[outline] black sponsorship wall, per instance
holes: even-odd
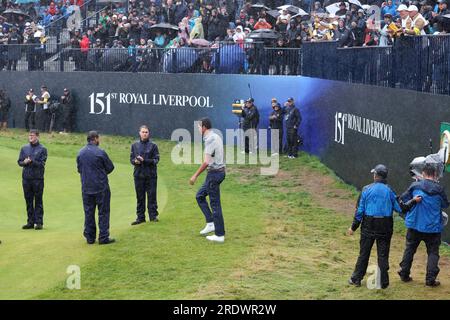
[[[433,151],[438,152],[441,122],[450,122],[450,97],[420,93],[413,91],[352,84],[304,77],[178,74],[152,74],[73,72],[69,73],[21,72],[0,72],[0,87],[7,91],[13,103],[13,109],[9,120],[10,126],[23,127],[23,102],[26,91],[32,87],[37,93],[41,84],[46,84],[53,97],[61,96],[63,88],[67,87],[73,91],[77,102],[77,131],[99,130],[103,133],[126,135],[135,135],[140,124],[148,124],[154,137],[170,138],[173,130],[180,128],[188,129],[192,133],[194,129],[194,121],[203,116],[211,117],[214,127],[223,130],[237,127],[237,117],[231,113],[231,103],[236,99],[245,99],[252,95],[261,115],[260,128],[268,128],[268,116],[271,110],[270,99],[274,96],[282,103],[292,96],[301,110],[303,119],[300,130],[304,138],[304,150],[318,156],[345,181],[359,188],[371,182],[370,170],[376,163],[385,163],[389,169],[389,182],[397,193],[403,192],[412,181],[408,173],[408,164],[415,157],[429,154],[429,139],[433,140]],[[442,181],[444,185],[450,185],[450,176],[446,173]],[[448,226],[443,239],[450,242],[450,234]]]

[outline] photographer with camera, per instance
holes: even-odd
[[[60,102],[62,107],[63,117],[63,133],[68,133],[73,131],[75,119],[75,114],[76,110],[72,93],[66,88],[64,88],[64,91],[62,96],[61,97]]]
[[[34,93],[33,89],[29,89],[25,97],[25,127],[27,131],[31,128],[35,128],[36,126],[36,103],[37,97]],[[30,120],[31,122],[31,127],[30,124]]]
[[[245,101],[245,105],[242,108],[242,114],[241,114],[244,119],[243,124],[243,128],[245,135],[245,153],[251,153],[256,152],[257,146],[257,127],[259,123],[259,112],[257,108],[254,104],[254,98],[250,98]]]

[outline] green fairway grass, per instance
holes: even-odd
[[[209,243],[197,233],[204,227],[204,219],[196,203],[195,194],[204,179],[203,174],[193,187],[187,182],[199,165],[175,165],[169,160],[174,142],[157,140],[161,156],[158,172],[158,195],[160,222],[134,226],[136,202],[129,153],[134,137],[101,137],[101,147],[107,151],[116,167],[109,179],[112,193],[111,210],[111,234],[118,242],[109,246],[87,245],[82,235],[84,216],[81,199],[81,188],[75,160],[78,151],[85,143],[85,135],[41,135],[41,143],[47,147],[49,155],[46,167],[44,198],[44,231],[22,230],[21,226],[26,223],[25,203],[21,185],[21,168],[16,164],[20,148],[27,142],[27,135],[22,129],[0,132],[0,284],[0,299],[448,299],[450,295],[450,249],[441,245],[441,287],[432,289],[423,286],[426,258],[423,244],[419,249],[413,271],[414,283],[402,284],[396,275],[404,244],[405,230],[401,219],[396,219],[391,256],[391,286],[386,290],[369,290],[364,285],[360,288],[349,287],[346,282],[352,271],[358,252],[359,231],[352,238],[344,235],[352,220],[352,208],[357,197],[357,191],[346,185],[314,157],[303,154],[296,160],[281,158],[281,167],[278,176],[260,176],[258,166],[230,165],[221,192],[227,239],[224,244]],[[67,268],[75,264],[81,269],[81,290],[66,289]],[[373,254],[371,264],[377,260]]]

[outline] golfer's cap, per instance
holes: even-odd
[[[248,102],[253,103],[254,101],[254,99],[253,98],[249,98],[244,102]]]
[[[386,178],[387,178],[388,172],[388,170],[386,166],[382,164],[379,164],[375,166],[370,172],[375,174],[381,177]]]
[[[290,97],[286,100],[289,102],[293,102],[294,100],[294,98],[292,97]]]
[[[418,6],[412,5],[411,4],[408,8],[408,10],[409,12],[416,11],[418,12],[419,11],[417,7]]]
[[[406,5],[402,4],[400,4],[397,9],[397,11],[407,11],[408,9],[408,7]]]

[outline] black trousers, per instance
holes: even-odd
[[[83,204],[85,214],[84,235],[87,241],[91,242],[95,241],[96,237],[96,227],[95,212],[97,206],[98,208],[99,223],[98,221],[99,228],[99,241],[105,241],[109,239],[110,216],[110,201],[111,195],[109,187],[102,192],[94,194],[88,194],[84,193],[82,194]]]
[[[36,127],[35,118],[35,112],[25,112],[25,126],[26,130],[33,129],[37,128]],[[31,125],[30,127],[30,123],[31,121]]]
[[[152,220],[156,219],[158,215],[157,196],[157,177],[137,178],[135,176],[134,183],[135,181],[135,186],[137,202],[137,207],[136,212],[138,221],[145,221],[145,217],[146,197],[147,195],[147,205],[148,209],[149,219]]]
[[[24,195],[26,203],[27,215],[27,224],[31,225],[38,224],[43,225],[43,217],[44,213],[43,204],[43,200],[44,180],[32,179],[23,179],[22,182]]]
[[[288,155],[296,157],[298,156],[298,142],[297,144],[298,137],[298,133],[297,129],[293,128],[287,128],[287,150]]]
[[[427,262],[426,283],[433,283],[438,275],[440,270],[438,266],[439,258],[439,247],[441,243],[441,233],[423,233],[413,229],[408,229],[406,236],[406,247],[404,253],[403,258],[400,264],[401,269],[400,273],[403,278],[409,277],[414,255],[421,241],[424,241],[426,246],[428,258]]]
[[[389,277],[388,273],[389,267],[389,255],[391,238],[392,234],[381,236],[363,234],[362,232],[360,242],[360,251],[355,268],[351,278],[355,282],[360,282],[363,278],[365,274],[367,269],[371,251],[374,243],[376,242],[377,250],[378,266],[380,270],[381,286],[386,287],[389,283]]]

